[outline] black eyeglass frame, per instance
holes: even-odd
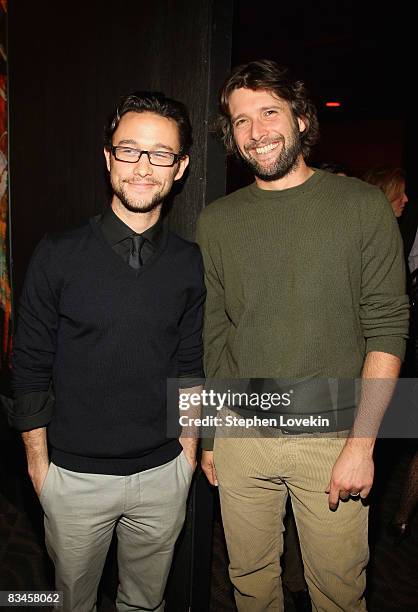
[[[181,159],[185,156],[181,154],[174,153],[167,151],[157,151],[159,150],[152,151],[142,150],[131,147],[117,146],[111,145],[110,150],[115,159],[124,163],[138,163],[140,160],[143,154],[147,155],[149,163],[154,166],[165,167],[171,167]],[[171,164],[156,164],[151,161],[150,154],[161,153],[172,156],[173,160]],[[128,148],[132,151],[136,151],[138,154],[138,159],[130,161],[118,158],[117,155],[117,149],[124,149]]]

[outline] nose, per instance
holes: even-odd
[[[141,176],[146,176],[152,173],[152,166],[150,163],[149,158],[147,152],[142,151],[139,159],[136,163],[134,169],[134,174]]]
[[[253,140],[257,141],[259,140],[267,134],[267,129],[263,122],[258,119],[259,118],[254,118],[251,124],[251,136]]]
[[[409,203],[408,202],[408,195],[407,197],[406,193],[404,193],[402,199],[403,204]]]

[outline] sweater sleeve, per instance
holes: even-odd
[[[214,378],[219,372],[221,357],[226,345],[227,338],[230,322],[226,312],[221,258],[216,246],[209,236],[209,232],[204,219],[200,217],[197,228],[197,240],[202,252],[205,270],[205,281],[207,292],[204,321],[204,356],[205,372],[207,377]],[[201,440],[201,450],[213,450],[214,439],[209,437]]]
[[[12,357],[12,387],[14,398],[13,406],[9,413],[9,423],[20,430],[31,429],[47,425],[52,415],[53,398],[50,387],[55,352],[58,321],[59,284],[53,270],[53,255],[51,242],[46,236],[36,248],[28,269],[20,302],[17,325]]]
[[[216,245],[210,239],[208,229],[202,217],[198,221],[197,240],[202,252],[205,270],[205,280],[207,292],[204,321],[204,359],[206,376],[213,378],[217,376],[219,372],[221,357],[225,348],[230,322],[225,310],[225,298],[223,280],[222,261]]]
[[[195,264],[195,270],[192,287],[189,293],[188,302],[180,323],[180,342],[178,354],[179,373],[179,377],[184,379],[184,387],[193,386],[196,382],[187,382],[187,377],[200,378],[204,377],[203,368],[203,343],[202,338],[203,316],[203,309],[206,293],[204,282],[203,265],[202,258],[197,245],[194,245],[196,251]]]
[[[380,351],[392,354],[403,359],[408,332],[409,304],[405,289],[405,271],[401,236],[392,210],[385,197],[376,190],[376,203],[363,212],[362,235],[362,277],[360,307],[360,318],[366,343],[366,352]]]

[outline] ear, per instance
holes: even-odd
[[[179,166],[176,174],[174,178],[174,182],[180,179],[183,175],[186,169],[189,164],[189,156],[186,155],[179,160]]]
[[[305,118],[299,118],[298,116],[297,122],[298,120],[299,130],[301,133],[305,131],[307,127],[307,123]]]
[[[106,162],[106,165],[109,172],[110,172],[110,155],[111,155],[110,151],[106,148],[104,148],[104,154]]]

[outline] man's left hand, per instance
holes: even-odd
[[[325,492],[329,494],[328,498],[330,510],[336,510],[338,506],[339,500],[347,500],[351,497],[357,497],[366,498],[370,492],[373,482],[374,474],[373,451],[373,446],[368,439],[348,439],[335,464],[332,471],[330,482]]]

